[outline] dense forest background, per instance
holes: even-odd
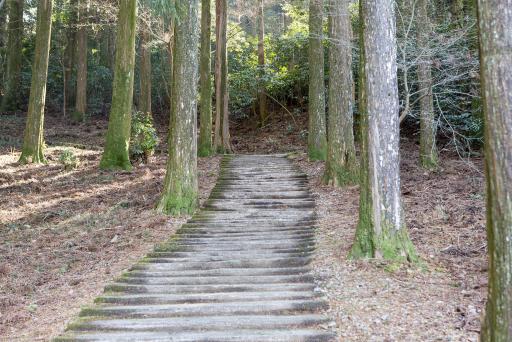
[[[422,29],[416,8],[406,1],[398,2],[397,21],[400,100],[403,125],[414,130],[418,127],[420,92],[416,75],[421,56],[427,54],[432,56],[432,89],[439,137],[443,140],[441,148],[455,149],[462,155],[476,153],[482,142],[482,116],[475,7],[471,1],[444,0],[432,2],[428,9],[433,28],[426,46],[418,46],[417,33]],[[308,85],[308,4],[301,1],[272,1],[265,4],[265,62],[263,77],[258,63],[257,4],[252,1],[229,1],[229,19],[228,32],[230,111],[233,121],[255,116],[258,88],[263,84],[270,99],[267,103],[273,111],[286,109],[287,115],[297,116],[307,103]],[[72,1],[56,1],[54,7],[46,106],[49,113],[79,122],[90,118],[107,117],[111,104],[117,9],[115,3],[107,1]],[[162,9],[159,1],[150,1],[139,13],[135,94],[135,106],[140,107],[141,86],[145,86],[141,76],[143,58],[141,46],[148,45],[151,62],[151,83],[152,111],[159,120],[167,120],[170,102],[171,73],[169,59],[170,32],[168,28],[172,17],[172,8],[167,15],[153,15]],[[2,9],[0,21],[0,94],[6,95],[8,52],[17,55],[20,73],[15,102],[7,98],[3,102],[3,110],[27,110],[35,41],[35,23],[36,1],[25,1],[22,30],[13,32],[15,27],[7,27],[7,11]],[[86,102],[86,113],[77,108],[77,76],[87,79],[86,92],[81,92],[78,101]],[[22,48],[16,51],[6,45],[9,31],[20,36]],[[350,8],[355,42],[358,38],[358,10],[355,2]],[[353,44],[354,78],[357,82],[359,54],[357,44]],[[151,31],[144,41],[143,27],[150,27]],[[330,42],[326,38],[324,44],[327,51]],[[86,43],[76,37],[84,34]],[[326,81],[329,70],[326,55]],[[216,43],[212,31],[212,44]],[[85,62],[86,70],[81,67]]]

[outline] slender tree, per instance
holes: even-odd
[[[100,168],[105,169],[114,169],[118,168],[127,170],[131,169],[131,164],[129,158],[129,145],[131,129],[131,121],[133,94],[135,54],[135,44],[137,12],[137,0],[120,0],[117,29],[116,50],[113,91],[112,106],[111,108],[104,152],[100,164]]]
[[[264,0],[258,0],[258,14],[257,18],[258,24],[258,58],[259,74],[258,99],[258,105],[259,109],[260,121],[262,126],[264,125],[267,118],[267,114],[266,107],[267,106],[266,99],[267,99],[264,80],[265,74],[265,55],[264,38],[265,32],[264,9]]]
[[[196,209],[198,201],[197,154],[197,103],[198,47],[199,43],[198,0],[176,0],[178,19],[175,28],[175,54],[172,93],[173,100],[171,105],[169,155],[163,193],[157,207],[162,212],[178,215],[192,212]]]
[[[323,28],[323,0],[310,0],[309,9],[309,107],[309,129],[308,146],[309,158],[312,160],[325,160],[327,152],[326,123],[325,102],[324,67]]]
[[[485,143],[487,190],[487,227],[489,258],[489,278],[488,297],[481,335],[482,342],[503,342],[512,340],[512,52],[512,0],[478,0],[481,72],[485,119]]]
[[[438,165],[438,153],[436,145],[436,139],[437,125],[435,121],[434,104],[432,90],[432,75],[431,66],[432,60],[429,45],[430,35],[432,31],[429,17],[428,6],[428,0],[418,0],[416,4],[417,10],[417,44],[421,53],[418,64],[417,73],[420,101],[420,162],[423,167],[427,169],[436,169]]]
[[[213,151],[212,140],[212,86],[211,63],[211,5],[211,0],[201,0],[201,32],[200,55],[200,132],[198,154],[203,157],[211,155]]]
[[[37,8],[36,31],[36,37],[33,66],[32,67],[32,76],[28,110],[22,151],[19,162],[23,164],[28,163],[42,163],[46,162],[44,155],[44,133],[43,129],[44,121],[44,113],[48,67],[50,44],[52,21],[51,22],[53,0],[40,0]]]
[[[76,50],[77,62],[76,85],[76,93],[75,110],[78,114],[78,117],[85,121],[87,108],[87,68],[88,46],[88,22],[89,0],[78,0],[78,27],[76,36],[77,38]]]
[[[218,0],[216,3],[216,53],[215,74],[216,92],[216,109],[215,130],[214,147],[217,152],[222,153],[231,153],[232,151],[230,140],[229,123],[229,113],[228,104],[229,100],[228,83],[227,39],[227,0]]]
[[[147,22],[142,22],[141,33],[141,40],[140,44],[141,46],[140,69],[140,91],[139,110],[144,113],[152,116],[152,72],[151,49],[151,39],[149,23]]]
[[[351,257],[372,257],[389,259],[414,261],[417,257],[406,229],[401,200],[399,164],[399,111],[396,54],[396,35],[394,5],[393,0],[363,0],[361,3],[362,9],[363,41],[362,45],[364,60],[362,114],[367,117],[363,119],[364,125],[363,142],[362,175],[366,178],[361,180],[360,216],[356,234],[356,240],[351,252]]]
[[[22,51],[23,33],[23,16],[24,0],[9,0],[8,5],[9,16],[7,46],[7,65],[5,85],[5,93],[1,105],[1,111],[17,110],[20,100],[20,94],[19,90],[21,83],[21,77],[22,59],[23,55]]]
[[[64,97],[63,106],[63,115],[65,116],[68,108],[74,100],[75,88],[71,81],[73,75],[75,59],[77,48],[76,37],[77,39],[77,24],[78,16],[77,12],[78,6],[78,0],[70,0],[68,14],[68,26],[66,30],[66,46],[64,51],[63,64],[63,99]]]
[[[350,0],[330,0],[329,13],[329,31],[330,37],[329,60],[329,79],[328,147],[324,183],[340,186],[356,182],[358,178],[358,169],[355,149],[353,127],[353,87],[352,64],[352,30],[349,9]]]

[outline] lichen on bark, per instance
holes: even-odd
[[[117,169],[130,170],[132,167],[129,158],[129,148],[131,128],[131,120],[133,96],[135,56],[135,43],[137,12],[137,4],[136,0],[119,0],[119,15],[117,29],[116,50],[112,105],[110,113],[105,147],[100,164],[100,168],[105,169]]]
[[[211,0],[201,0],[201,27],[200,60],[200,129],[198,155],[202,157],[210,156],[213,152],[212,139],[212,86],[211,63]]]
[[[179,21],[175,25],[175,45],[172,96],[173,100],[171,108],[170,123],[169,155],[163,192],[156,209],[165,213],[176,215],[193,213],[198,206],[197,151],[197,92],[198,64],[199,26],[197,9],[199,0],[176,0]]]
[[[355,243],[349,256],[355,258],[381,258],[400,261],[417,261],[418,257],[408,235],[401,201],[399,163],[399,112],[396,55],[396,41],[394,4],[392,0],[373,1],[365,0],[360,2],[362,33],[360,37],[362,51],[362,55],[361,104],[362,150],[360,208]]]
[[[512,24],[511,0],[478,0],[478,14],[480,41],[480,55],[481,73],[485,119],[484,129],[485,135],[485,161],[487,192],[487,226],[489,265],[489,277],[488,296],[485,315],[482,326],[481,342],[507,342],[512,340]]]
[[[309,12],[309,97],[308,95],[309,107],[308,155],[311,160],[326,160],[327,152],[326,123],[325,104],[324,65],[323,28],[323,7],[324,5],[323,0],[310,0]]]
[[[329,51],[329,63],[330,69],[329,74],[328,119],[328,140],[327,157],[323,179],[324,183],[336,186],[340,186],[356,183],[359,179],[353,131],[353,100],[352,51],[351,39],[352,32],[348,0],[330,0],[329,13],[329,38],[330,42]]]
[[[7,45],[7,65],[5,85],[5,93],[2,99],[1,108],[2,111],[17,110],[20,100],[20,95],[21,75],[23,52],[23,14],[24,0],[10,0],[7,2],[9,15],[9,21],[7,29],[8,34]]]
[[[418,0],[417,7],[417,43],[422,55],[418,56],[417,78],[418,78],[420,113],[420,163],[425,169],[434,170],[438,168],[439,157],[436,144],[437,124],[435,118],[432,88],[431,54],[429,45],[430,41],[431,27],[428,8],[428,0]]]
[[[23,164],[28,163],[45,163],[44,151],[44,132],[43,128],[44,122],[44,113],[49,56],[52,21],[51,22],[53,0],[40,0],[37,9],[36,30],[36,38],[33,67],[32,68],[32,77],[26,125],[24,136],[22,151],[19,162]]]

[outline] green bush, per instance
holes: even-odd
[[[153,119],[149,113],[135,112],[132,118],[131,134],[130,153],[131,159],[135,161],[142,160],[146,163],[148,163],[150,158],[154,153],[155,149],[159,142],[157,132],[153,124]]]
[[[71,150],[65,149],[67,150],[63,150],[59,156],[59,162],[63,165],[65,170],[70,170],[78,168],[80,164],[80,160]]]

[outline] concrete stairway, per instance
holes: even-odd
[[[220,178],[205,208],[197,214],[169,241],[155,250],[114,283],[108,286],[94,307],[82,310],[80,317],[57,341],[235,341],[334,341],[334,333],[329,328],[331,321],[321,313],[327,306],[319,295],[308,269],[309,258],[314,248],[314,202],[308,191],[306,177],[298,172],[286,158],[275,156],[231,156],[224,160]]]

